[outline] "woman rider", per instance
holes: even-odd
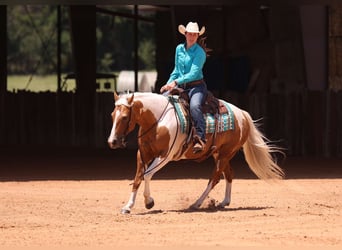
[[[200,31],[197,22],[190,22],[185,26],[180,24],[178,28],[179,32],[185,36],[185,42],[178,45],[175,52],[175,66],[167,82],[160,90],[161,93],[172,89],[177,86],[182,88],[187,91],[190,99],[190,113],[193,120],[196,133],[194,136],[194,141],[193,152],[196,153],[203,150],[206,142],[205,121],[201,108],[202,105],[205,100],[207,93],[207,87],[205,82],[203,79],[203,67],[206,60],[208,50],[205,48],[204,44],[200,45],[198,42],[199,37],[205,32],[205,27],[203,26]]]

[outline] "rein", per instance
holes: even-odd
[[[176,136],[175,136],[171,146],[168,151],[165,158],[157,165],[154,168],[150,169],[148,168],[150,167],[145,168],[144,175],[147,174],[156,168],[167,159],[172,149],[173,148],[176,141],[179,130],[179,123],[177,118],[176,117],[177,124],[176,128],[177,128],[176,132]],[[142,160],[144,164],[145,165],[146,165],[143,159]],[[165,108],[163,113],[165,112],[166,108]],[[177,116],[176,112],[175,115],[176,116]],[[169,100],[168,103],[170,102]]]
[[[141,134],[142,135],[137,136],[137,138],[142,138],[144,136],[154,128],[160,121],[165,113],[168,106],[170,102],[169,99],[162,113],[158,119],[155,123],[151,125],[152,126]]]

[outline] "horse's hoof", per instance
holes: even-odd
[[[154,201],[152,198],[151,202],[150,202],[146,204],[145,205],[146,209],[151,209],[154,205]]]
[[[199,210],[200,206],[196,205],[197,204],[192,204],[189,208],[189,210]]]
[[[121,210],[121,214],[130,214],[130,210],[126,208],[122,208]]]
[[[223,209],[231,204],[229,203],[221,203],[217,205],[218,210],[219,209]]]

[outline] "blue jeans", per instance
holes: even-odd
[[[192,118],[194,122],[194,126],[196,130],[197,135],[204,141],[205,141],[206,129],[206,125],[205,121],[204,116],[201,109],[202,105],[204,102],[207,95],[207,87],[205,83],[198,85],[188,90],[187,89],[190,100],[190,113]]]

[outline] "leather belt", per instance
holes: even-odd
[[[183,84],[183,88],[186,89],[192,88],[205,82],[204,81],[203,79],[199,79],[201,80],[196,80],[191,82],[185,83]]]

